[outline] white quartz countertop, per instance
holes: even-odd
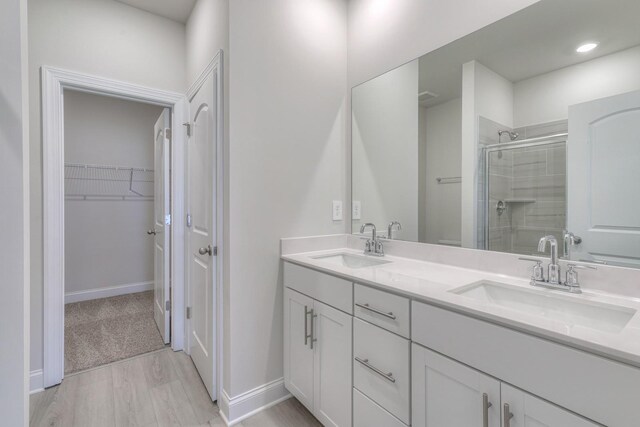
[[[636,298],[586,291],[581,294],[571,294],[563,291],[534,287],[521,278],[435,263],[386,255],[383,259],[391,262],[380,265],[352,268],[315,257],[324,255],[345,253],[362,256],[362,251],[345,248],[328,250],[282,255],[283,260],[359,283],[404,295],[413,299],[446,308],[503,326],[522,331],[603,356],[640,367],[640,300]],[[595,329],[585,326],[530,313],[457,294],[449,291],[480,281],[489,281],[525,289],[543,297],[558,297],[595,305],[613,305],[629,312],[635,309],[635,313],[621,330],[612,332]]]

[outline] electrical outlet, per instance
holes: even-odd
[[[352,219],[355,220],[360,220],[361,218],[361,202],[359,201],[354,200],[352,203]]]
[[[343,219],[343,214],[342,201],[336,200],[335,199],[332,203],[332,217],[334,221],[338,221]]]

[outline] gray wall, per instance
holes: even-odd
[[[227,325],[230,339],[225,350],[225,362],[228,366],[225,390],[232,397],[283,377],[283,299],[278,240],[282,237],[337,233],[345,231],[344,221],[332,222],[330,201],[344,199],[344,182],[345,100],[347,89],[346,2],[342,0],[316,0],[311,4],[295,0],[275,0],[264,2],[233,0],[230,4],[230,180],[229,223],[231,240],[229,250],[230,255],[228,308],[229,316]]]
[[[29,233],[28,210],[28,130],[26,64],[26,2],[19,0],[3,1],[0,17],[0,103],[0,198],[2,202],[0,213],[0,264],[2,297],[0,301],[0,404],[1,424],[9,426],[28,425],[28,384],[27,380],[29,339],[28,299],[29,295],[28,280],[28,239]]]
[[[153,281],[153,239],[145,233],[153,226],[153,201],[119,200],[72,200],[65,200],[65,293],[91,290],[111,286]],[[65,163],[74,163],[124,166],[153,169],[154,151],[154,124],[162,112],[162,107],[102,96],[65,90]],[[153,195],[153,183],[144,183],[138,188],[146,194]]]
[[[43,280],[42,237],[42,157],[40,96],[40,66],[53,66],[177,92],[185,92],[185,26],[178,23],[111,0],[28,0],[29,36],[30,137],[31,221],[31,370],[41,369],[43,364],[42,311]]]

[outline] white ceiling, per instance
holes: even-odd
[[[197,0],[115,0],[117,1],[134,7],[157,15],[162,16],[181,23],[186,23],[196,1]]]
[[[640,44],[640,32],[638,24],[640,13],[640,0],[543,0],[536,4],[426,55],[420,58],[420,91],[426,90],[439,94],[428,105],[434,105],[459,97],[461,93],[462,64],[474,59],[511,81],[515,82],[590,60]],[[600,46],[588,54],[577,54],[574,49],[586,41],[598,41]]]

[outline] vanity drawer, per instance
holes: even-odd
[[[347,313],[353,314],[353,286],[352,282],[291,263],[285,261],[284,266],[284,285],[301,293]]]
[[[358,390],[354,388],[353,391],[353,427],[406,427],[406,425],[392,415],[387,411],[363,394]]]
[[[395,333],[408,338],[410,337],[410,299],[373,288],[355,283],[354,288],[354,315],[362,319]]]
[[[410,341],[356,318],[353,323],[354,331],[354,359],[353,363],[354,387],[406,424],[410,423]]]

